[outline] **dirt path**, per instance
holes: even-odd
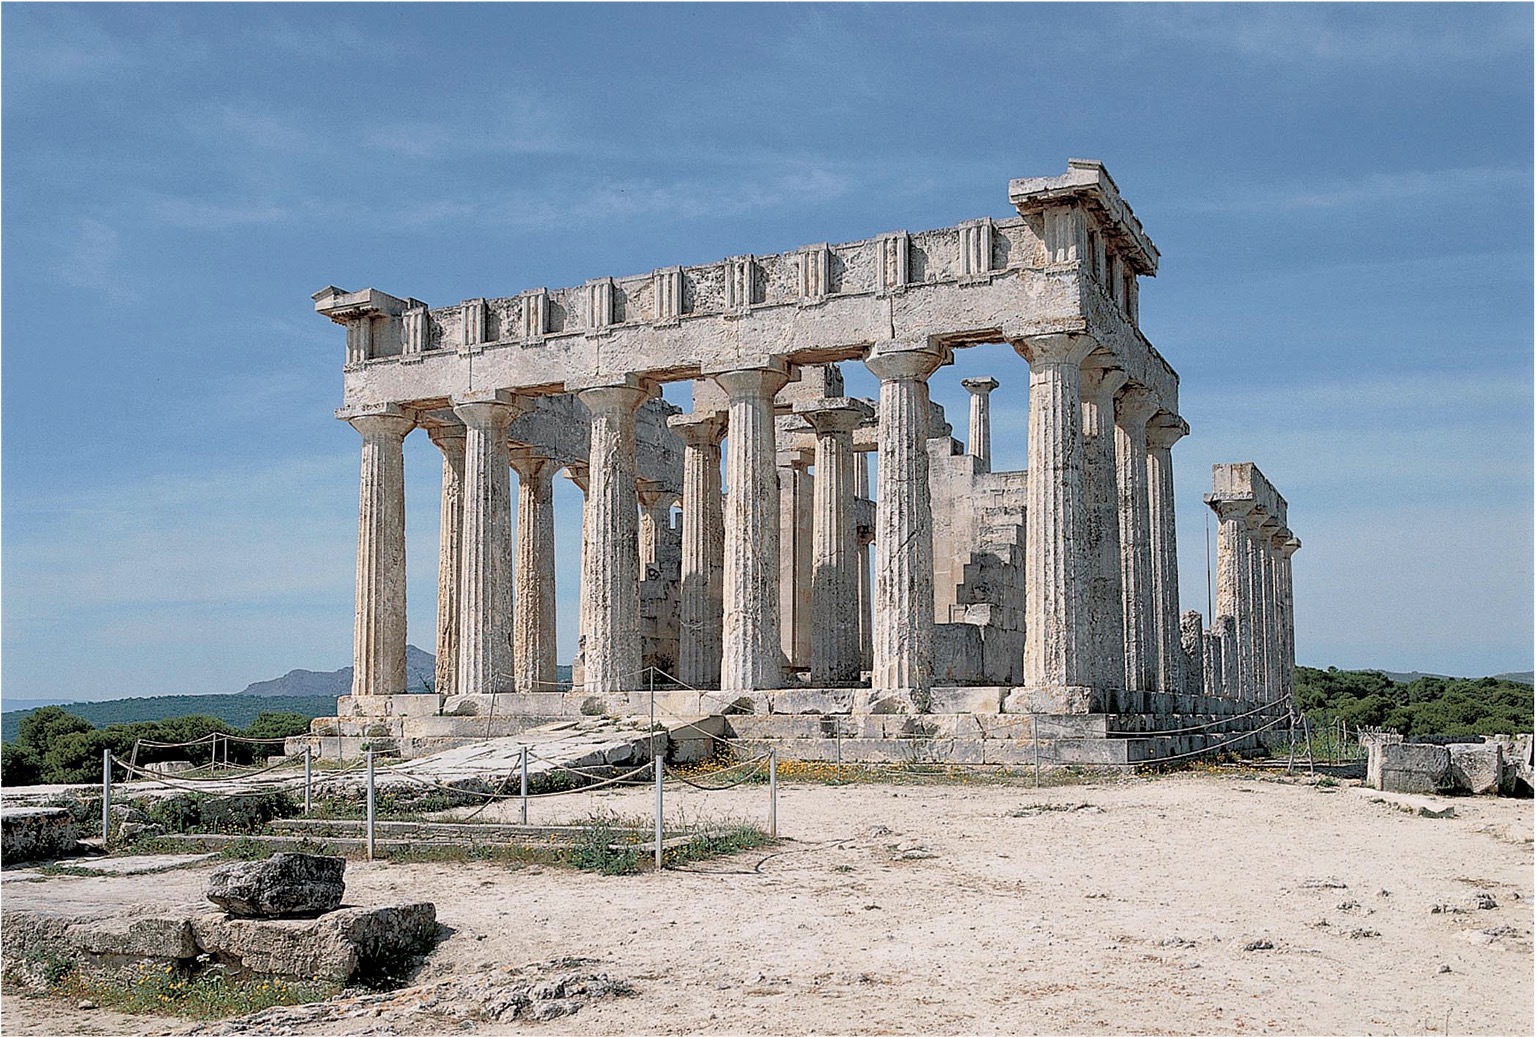
[[[1359,791],[1209,774],[1057,788],[784,785],[779,804],[781,846],[665,873],[608,878],[537,866],[349,864],[348,902],[432,899],[452,933],[427,960],[416,981],[428,983],[574,955],[635,986],[636,997],[600,1000],[554,1023],[463,1024],[418,1008],[240,1031],[300,1033],[514,1033],[543,1027],[560,1033],[1532,1033],[1532,802],[1460,798],[1453,819],[1416,817]],[[764,817],[767,791],[752,785],[729,792],[674,794],[669,809],[695,816]],[[649,791],[626,791],[540,802],[531,821],[551,821],[599,808],[638,816],[650,811]],[[5,998],[5,1034],[72,1033],[30,1001]],[[152,895],[175,903],[197,896],[206,868],[157,876]],[[122,883],[127,879],[58,878],[47,883]],[[159,1021],[141,1021],[137,1033],[166,1032]],[[1493,897],[1493,909],[1474,906],[1479,893]],[[76,884],[71,901],[91,892]]]

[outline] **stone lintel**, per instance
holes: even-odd
[[[658,395],[659,387],[656,383],[637,374],[597,374],[565,380],[565,391],[574,395],[590,389],[621,388],[640,389],[645,391],[648,397]]]
[[[526,397],[520,397],[515,393],[509,390],[495,389],[491,390],[481,390],[455,394],[451,398],[452,405],[456,408],[463,405],[487,403],[496,403],[510,405],[515,405],[528,402]]]
[[[335,410],[333,415],[339,420],[350,421],[356,418],[369,417],[393,417],[408,418],[412,417],[403,407],[392,403],[370,403],[344,406]]]
[[[1095,160],[1070,159],[1066,173],[1056,177],[1012,179],[1009,184],[1009,201],[1022,216],[1062,203],[1080,203],[1096,214],[1137,274],[1155,276],[1160,253],[1147,235],[1131,207],[1121,197],[1117,187],[1102,163]]]
[[[344,324],[364,316],[398,316],[407,309],[424,306],[419,301],[412,299],[403,300],[373,288],[369,288],[354,292],[348,292],[334,286],[329,286],[312,295],[316,312],[339,324]]]

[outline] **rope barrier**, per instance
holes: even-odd
[[[751,762],[754,768],[738,779],[729,783],[721,785],[709,785],[698,783],[684,776],[671,768],[665,768],[668,776],[690,787],[703,791],[722,791],[738,787],[754,779],[763,768],[763,764],[769,759],[767,754]]]
[[[1278,717],[1270,723],[1222,742],[1196,750],[1151,760],[1119,762],[1087,763],[1080,761],[1065,760],[1057,757],[1043,758],[1043,762],[1060,765],[1079,765],[1100,768],[1149,766],[1207,754],[1266,731],[1289,719],[1289,717]]]

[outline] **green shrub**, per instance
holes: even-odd
[[[18,743],[4,743],[0,748],[0,785],[11,787],[39,784],[41,779],[41,759],[31,747]]]

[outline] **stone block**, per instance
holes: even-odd
[[[265,860],[236,862],[216,868],[209,878],[207,898],[234,916],[249,918],[313,917],[340,906],[344,890],[345,858],[280,852]]]
[[[1473,744],[1452,744],[1447,746],[1452,776],[1459,790],[1481,795],[1498,795],[1505,766],[1500,744],[1492,743]]]
[[[386,700],[388,715],[398,717],[427,716],[439,714],[444,697],[436,694],[420,693],[388,696],[380,696]]]
[[[981,627],[968,622],[936,624],[934,628],[934,680],[939,683],[974,683],[983,679],[983,639]]]
[[[396,696],[374,695],[365,695],[361,696],[351,696],[351,715],[361,717],[380,717],[387,716],[390,711],[390,700]]]
[[[1056,739],[1062,738],[1085,739],[1109,737],[1110,717],[1105,714],[1084,715],[1040,715],[1035,717],[1033,729],[1029,727],[1020,732],[1020,737],[1027,737],[1033,732],[1037,737]]]
[[[1102,693],[1096,689],[1074,686],[1047,686],[1035,688],[1014,688],[1009,690],[1003,701],[1003,712],[1008,713],[1088,714],[1102,711],[1099,707]]]
[[[439,935],[434,904],[415,903],[391,907],[341,908],[314,919],[230,919],[217,912],[197,916],[190,921],[199,952],[211,954],[237,971],[262,975],[348,982],[356,976],[396,971],[402,963],[431,949]]]
[[[63,807],[6,807],[0,810],[0,858],[7,862],[27,860],[48,860],[74,853],[78,835],[68,810]]]
[[[1368,770],[1369,776],[1376,776],[1378,783],[1372,786],[1384,791],[1421,794],[1449,792],[1455,787],[1455,780],[1452,774],[1450,754],[1446,747],[1405,743],[1376,743],[1369,746],[1369,755],[1381,754],[1375,768],[1369,758]]]
[[[413,739],[428,738],[467,737],[483,736],[486,723],[485,718],[448,716],[424,716],[407,718],[402,721],[401,737]]]
[[[935,687],[931,692],[929,712],[936,714],[995,714],[1000,712],[1005,689],[997,686],[958,686],[954,687]]]
[[[767,693],[770,711],[777,714],[848,714],[852,712],[856,688],[786,688]]]
[[[110,957],[184,959],[194,957],[197,953],[192,927],[186,917],[124,917],[120,916],[72,923],[65,932],[65,943],[83,953]]]
[[[701,693],[697,712],[702,714],[719,715],[763,714],[771,712],[771,702],[770,693],[766,691],[738,692],[716,692]]]

